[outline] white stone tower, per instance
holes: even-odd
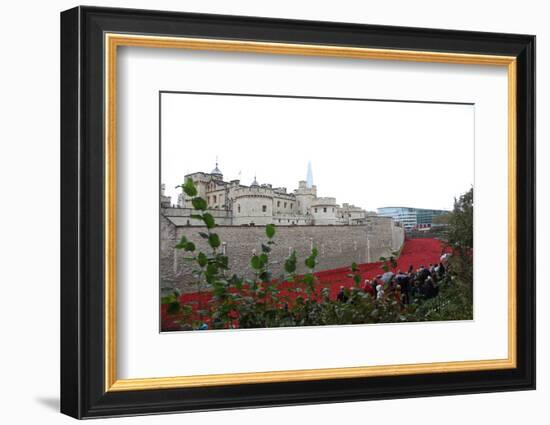
[[[311,162],[309,162],[307,172],[307,180],[299,181],[299,187],[294,192],[296,197],[297,203],[298,213],[304,215],[312,213],[310,210],[312,202],[316,199],[317,195],[316,187],[313,183],[313,178],[311,166]]]

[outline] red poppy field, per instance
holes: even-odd
[[[433,238],[407,239],[397,261],[397,270],[405,271],[412,265],[415,270],[422,265],[427,266],[432,263],[438,263],[441,255],[445,250],[440,240]],[[353,279],[349,277],[350,269],[349,266],[335,269],[322,271],[314,273],[316,280],[316,291],[317,297],[324,288],[329,288],[331,301],[335,299],[341,286],[350,288],[354,284]],[[213,295],[209,292],[181,294],[180,301],[182,305],[191,306],[195,312],[200,305],[207,305]],[[381,262],[358,264],[362,283],[365,279],[371,279],[383,273]],[[161,305],[161,328],[165,331],[180,329],[176,322],[180,319],[179,315],[171,315],[166,312],[166,305]],[[299,295],[296,291],[288,290],[297,286],[290,282],[282,282],[278,288],[283,296],[287,296],[291,303]],[[202,318],[206,324],[210,323],[210,318]]]

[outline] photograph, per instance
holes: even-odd
[[[160,332],[315,326],[358,325],[438,321],[474,320],[474,266],[473,257],[475,104],[414,100],[320,97],[273,94],[160,91],[159,96],[160,195],[159,200]]]

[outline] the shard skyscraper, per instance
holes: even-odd
[[[307,188],[312,188],[313,184],[313,177],[312,170],[311,161],[308,162],[307,175],[306,182]]]

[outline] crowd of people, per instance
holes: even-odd
[[[361,289],[375,299],[380,300],[389,295],[393,295],[397,301],[403,305],[409,304],[416,300],[421,299],[425,300],[437,296],[439,292],[439,284],[444,278],[447,272],[447,264],[448,257],[444,254],[438,264],[431,264],[427,267],[421,265],[416,271],[411,264],[408,270],[404,272],[400,270],[395,273],[389,272],[379,275],[372,279],[366,279]],[[337,295],[337,300],[341,302],[348,302],[349,296],[343,285]]]

